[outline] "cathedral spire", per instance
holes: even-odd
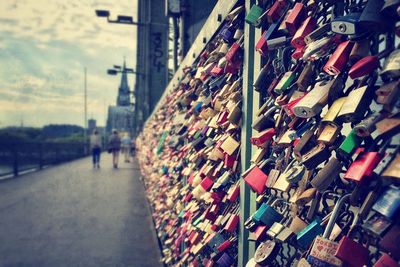
[[[130,104],[130,89],[128,83],[126,65],[126,61],[124,56],[124,61],[122,70],[121,81],[119,88],[117,102],[117,106],[129,106]]]

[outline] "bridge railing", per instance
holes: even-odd
[[[17,176],[21,173],[30,170],[41,169],[46,166],[58,164],[83,157],[88,155],[88,146],[83,143],[75,142],[65,142],[61,143],[49,142],[8,142],[0,141],[0,177],[9,176]]]

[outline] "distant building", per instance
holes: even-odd
[[[90,135],[94,130],[96,127],[96,120],[94,119],[89,119],[88,122],[88,131]]]
[[[121,71],[121,82],[118,90],[118,94],[116,102],[117,106],[108,106],[108,115],[107,119],[106,132],[109,133],[114,129],[115,129],[121,132],[129,132],[132,136],[134,129],[134,113],[133,106],[131,106],[131,98],[130,93],[131,93],[128,82],[127,75],[126,66],[125,61],[123,67]]]

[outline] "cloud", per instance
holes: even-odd
[[[128,0],[120,0],[117,5],[114,0],[89,0],[85,1],[77,0],[38,0],[34,1],[18,0],[1,0],[0,5],[0,71],[0,127],[15,124],[23,114],[25,124],[39,126],[50,123],[73,123],[83,125],[83,96],[84,80],[83,69],[87,67],[88,101],[88,114],[94,114],[95,119],[99,120],[101,126],[106,116],[105,105],[115,103],[120,76],[112,77],[106,75],[106,70],[115,64],[121,65],[123,56],[128,56],[127,64],[131,67],[135,67],[135,45],[136,27],[109,24],[103,19],[95,17],[94,9],[110,9],[113,14],[128,14],[126,10],[137,11],[136,1]],[[133,77],[128,77],[131,89]]]

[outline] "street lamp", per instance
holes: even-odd
[[[118,15],[116,20],[111,20],[110,17],[110,12],[107,10],[95,10],[97,16],[100,17],[106,17],[108,22],[111,23],[125,24],[132,25],[144,26],[146,24],[135,22],[134,23],[132,16],[120,15]]]

